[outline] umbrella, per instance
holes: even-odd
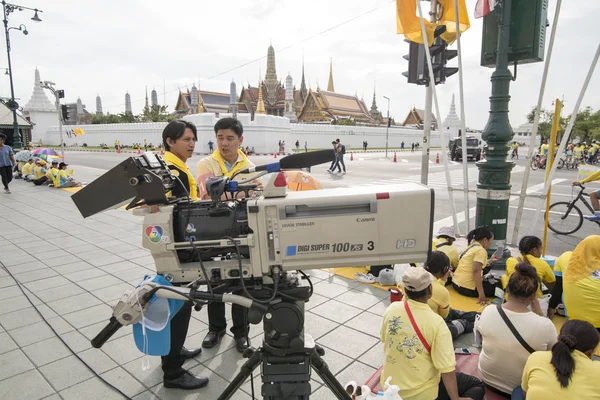
[[[32,159],[32,152],[27,150],[22,150],[24,151],[19,151],[19,152],[15,154],[15,160],[18,162],[27,162],[31,157]]]
[[[77,136],[81,136],[85,134],[84,130],[81,128],[75,128],[73,131],[73,133]]]
[[[33,151],[32,154],[39,156],[44,155],[48,156],[49,155],[54,156],[58,156],[60,155],[53,150],[48,148],[41,148]]]
[[[293,191],[316,190],[323,188],[319,181],[315,179],[312,175],[306,172],[302,171],[295,170],[293,171],[285,171],[288,183],[288,188]]]

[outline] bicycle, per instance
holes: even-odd
[[[515,159],[515,157],[518,161],[518,150],[517,148],[513,148],[511,152],[511,156],[510,154],[511,159]]]
[[[566,235],[574,233],[580,229],[583,224],[584,219],[581,210],[577,207],[576,203],[581,200],[590,212],[591,216],[595,214],[595,211],[588,201],[584,198],[590,194],[584,192],[585,188],[582,184],[575,184],[572,186],[579,186],[581,189],[575,198],[569,202],[557,202],[552,204],[549,209],[548,224],[549,229],[558,234]],[[590,221],[596,223],[600,228],[600,221]]]
[[[539,155],[534,155],[532,158],[531,165],[531,169],[535,171],[539,168],[545,169],[546,167],[547,162],[547,158],[545,155],[543,161],[540,161],[542,157],[538,154]],[[562,169],[565,165],[565,161],[562,157],[554,160],[558,162],[557,169]]]

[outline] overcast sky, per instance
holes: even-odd
[[[43,9],[41,24],[33,22],[29,10],[10,14],[9,26],[27,25],[29,36],[11,29],[12,57],[15,91],[21,105],[28,101],[32,93],[35,67],[39,67],[42,80],[51,80],[66,91],[66,101],[73,102],[80,96],[89,112],[95,112],[95,95],[100,94],[105,112],[124,112],[125,92],[131,93],[133,112],[138,114],[144,105],[145,87],[157,89],[160,104],[165,98],[171,112],[174,108],[179,87],[184,90],[200,80],[200,89],[228,93],[232,79],[238,84],[238,95],[242,85],[257,85],[259,70],[264,78],[267,51],[270,41],[276,50],[277,77],[282,80],[290,73],[299,88],[303,54],[307,83],[314,89],[327,87],[329,59],[333,58],[334,83],[336,92],[363,97],[370,108],[375,82],[379,109],[385,114],[387,105],[383,95],[391,98],[390,115],[401,122],[412,106],[423,109],[425,94],[424,86],[409,85],[402,73],[408,66],[402,56],[408,52],[408,44],[396,33],[395,4],[386,0],[301,0],[232,0],[210,1],[202,0],[169,2],[153,0],[19,0],[20,5]],[[567,114],[571,112],[596,49],[599,35],[594,27],[600,14],[600,0],[563,1],[544,105],[549,108],[554,97],[565,97]],[[472,18],[476,0],[466,0],[472,26],[463,36],[466,123],[473,128],[482,130],[488,118],[491,69],[479,66],[482,20]],[[544,63],[519,66],[517,81],[511,84],[510,117],[513,128],[525,122],[525,115],[537,101]],[[456,92],[458,104],[458,75],[453,75],[445,85],[437,85],[442,118],[447,114],[452,94]],[[600,72],[595,73],[583,103],[600,109]],[[0,96],[10,97],[8,76],[0,74]],[[549,22],[553,17],[557,1],[550,0]],[[6,56],[0,66],[7,66]],[[458,65],[455,58],[449,66]]]

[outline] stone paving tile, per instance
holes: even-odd
[[[312,312],[305,312],[305,333],[309,334],[316,340],[334,329],[338,326],[338,323],[325,318]]]
[[[55,270],[55,271],[62,275],[83,270],[90,269],[95,267],[84,261],[80,260],[75,262],[66,264],[59,265],[51,268]]]
[[[109,264],[102,266],[98,268],[110,274],[120,277],[119,274],[120,272],[124,271],[138,267],[138,265],[130,262],[128,261],[120,261],[118,262]]]
[[[91,348],[91,342],[83,335],[77,330],[73,330],[60,336],[73,351],[77,353]]]
[[[36,296],[40,299],[45,302],[51,302],[73,296],[78,295],[86,291],[79,286],[73,284],[65,285],[44,290],[36,291]]]
[[[351,289],[346,286],[335,284],[324,280],[314,285],[314,292],[325,297],[331,298],[335,298],[343,293],[344,293]]]
[[[357,357],[364,353],[379,341],[379,340],[371,336],[347,327],[345,326],[340,326],[318,340],[316,342],[344,354],[351,354]]]
[[[107,316],[110,316],[112,313],[112,309],[106,305],[103,304],[95,306],[68,314],[62,316],[67,322],[73,326],[78,329],[103,321],[107,321]]]
[[[1,333],[0,334],[0,354],[2,354],[8,352],[17,348],[18,347],[17,345],[7,332],[3,332]]]
[[[80,294],[75,295],[58,300],[47,303],[47,305],[60,315],[68,314],[77,311],[81,310],[97,305],[101,303],[101,301],[92,295],[85,292]]]
[[[9,331],[17,328],[35,323],[41,321],[41,318],[37,312],[32,308],[21,310],[1,315],[0,316],[0,323],[5,329]]]
[[[123,396],[108,387],[98,378],[94,377],[83,382],[77,384],[59,392],[60,396],[65,400],[122,400]]]
[[[115,368],[119,365],[102,351],[94,348],[90,348],[90,349],[83,351],[77,353],[79,357],[98,373],[101,374]]]
[[[131,291],[134,287],[130,284],[121,282],[117,284],[96,290],[91,292],[94,296],[105,302],[109,302],[120,299],[124,293]]]
[[[81,259],[72,254],[68,254],[68,255],[62,257],[49,259],[43,259],[42,257],[42,261],[47,265],[51,267],[55,267],[81,261]]]
[[[13,297],[2,300],[0,300],[0,315],[24,309],[31,307],[30,303],[27,300],[25,296],[21,294],[22,295],[17,295]]]
[[[23,350],[35,365],[38,367],[48,364],[71,355],[70,350],[57,338],[53,336],[45,340],[23,347]]]
[[[104,373],[101,376],[109,383],[118,388],[129,397],[132,397],[143,392],[149,388],[143,385],[129,374],[125,369],[119,367]]]
[[[60,391],[64,389],[84,381],[92,377],[94,375],[74,356],[73,355],[63,358],[41,367],[39,369],[42,374],[56,390]]]
[[[45,290],[51,288],[60,287],[66,285],[70,285],[73,283],[62,276],[56,276],[51,278],[29,282],[23,285],[30,291],[35,292]]]
[[[137,348],[134,343],[133,337],[130,335],[113,340],[112,340],[103,345],[102,349],[105,353],[119,364],[122,365],[142,357],[143,355]]]
[[[78,285],[91,292],[95,290],[104,288],[121,283],[121,280],[113,276],[104,274],[106,275],[96,277],[91,279],[79,281]]]
[[[14,274],[14,278],[22,284],[35,281],[42,280],[53,277],[59,275],[55,271],[50,268],[45,268],[47,269],[42,269],[38,270]]]
[[[34,261],[32,262],[18,265],[10,267],[7,267],[10,272],[14,274],[22,273],[48,268],[48,266],[40,261]]]
[[[105,272],[93,266],[91,268],[65,274],[64,277],[68,279],[73,282],[78,282],[106,275]]]
[[[8,332],[14,339],[19,346],[23,347],[55,336],[55,334],[45,321],[41,321],[36,323],[11,330]],[[60,334],[74,329],[59,317],[51,319],[47,321],[52,324],[54,328]]]
[[[11,377],[1,382],[0,385],[0,398],[8,400],[15,399],[20,399],[35,400],[44,398],[56,392],[55,391],[38,371],[34,370]]]
[[[35,368],[26,356],[20,349],[16,349],[11,351],[4,353],[0,355],[0,364],[2,367],[0,370],[0,381],[7,378],[14,376]]]
[[[362,313],[352,321],[346,324],[354,329],[370,335],[378,339],[380,338],[380,333],[381,327],[383,320],[382,316],[368,312]]]
[[[130,373],[130,374],[147,387],[153,387],[163,382],[163,372],[161,366],[161,358],[157,357],[143,356],[142,358],[134,360],[122,366]],[[148,363],[148,369],[144,371],[142,365],[143,361]],[[194,363],[186,365],[186,369],[190,365],[193,367],[199,363],[193,359]]]
[[[374,368],[378,369],[383,363],[383,353],[384,355],[383,343],[378,343],[375,345],[365,353],[361,357],[360,355],[359,361]]]
[[[362,312],[357,308],[340,302],[335,300],[330,300],[310,310],[314,313],[323,316],[326,318],[334,321],[339,323],[343,323],[355,317]]]

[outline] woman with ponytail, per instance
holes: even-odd
[[[539,279],[534,268],[522,262],[516,266],[507,286],[508,301],[499,307],[489,306],[484,309],[475,329],[480,333],[483,342],[478,364],[480,377],[492,390],[499,391],[506,395],[510,395],[514,389],[521,384],[522,371],[529,356],[532,351],[545,351],[550,349],[556,341],[556,329],[551,321],[532,312],[528,307],[536,298],[536,292],[539,285]],[[517,334],[523,342],[518,339]],[[516,333],[512,331],[511,326]]]
[[[554,272],[547,262],[541,259],[542,251],[542,242],[537,236],[524,236],[519,242],[519,250],[521,254],[519,257],[511,257],[506,262],[506,275],[502,277],[503,287],[506,287],[508,280],[515,270],[515,266],[519,263],[524,263],[530,265],[535,268],[538,277],[541,283],[543,283],[550,289],[551,289],[556,280]],[[537,298],[539,299],[543,297],[541,286],[541,284],[537,291]],[[540,310],[539,315],[542,310],[536,305],[536,309],[534,311]],[[543,312],[543,316],[545,316],[547,312]]]
[[[491,229],[486,226],[482,226],[473,230],[467,235],[468,245],[459,256],[459,263],[454,275],[452,284],[455,290],[461,294],[470,297],[477,297],[480,305],[488,305],[487,297],[493,297],[495,292],[495,286],[483,281],[483,269],[499,259],[493,256],[488,262],[487,251],[493,243],[494,235]]]
[[[583,400],[600,399],[600,362],[591,361],[592,354],[600,341],[600,334],[590,323],[579,320],[568,320],[562,328],[556,344],[552,347],[552,351],[535,352],[528,359],[523,372],[521,387],[526,395],[527,400],[567,399]]]

